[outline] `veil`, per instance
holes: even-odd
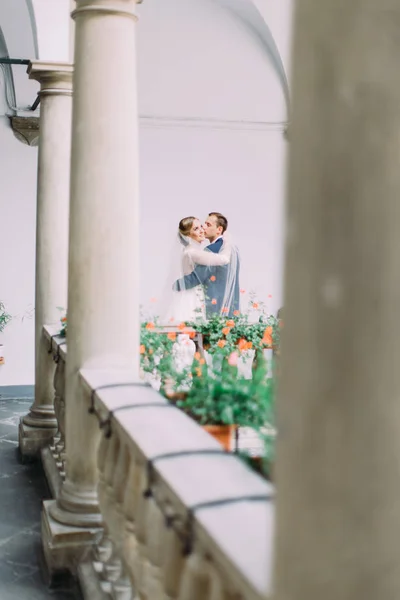
[[[171,257],[170,268],[166,275],[166,282],[164,292],[161,299],[162,305],[159,320],[161,325],[177,325],[183,322],[203,321],[216,314],[227,316],[233,316],[236,311],[240,310],[239,276],[239,255],[230,235],[226,233],[222,236],[223,244],[218,254],[206,249],[208,244],[201,244],[178,232],[174,239]]]

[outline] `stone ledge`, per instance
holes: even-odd
[[[103,419],[118,408],[111,421],[111,436],[115,435],[143,467],[156,456],[183,452],[187,455],[152,462],[152,488],[153,496],[159,506],[167,506],[172,510],[177,522],[186,523],[191,507],[204,503],[211,503],[229,499],[235,500],[219,506],[210,506],[195,511],[192,522],[195,542],[218,566],[225,579],[235,584],[235,589],[248,599],[266,597],[271,591],[272,550],[274,513],[271,498],[274,492],[273,486],[254,473],[236,456],[223,452],[219,444],[191,419],[170,404],[150,387],[142,386],[100,388],[115,384],[135,381],[131,373],[119,371],[98,371],[85,369],[81,371],[82,382],[89,399],[95,389],[94,401],[97,414]],[[129,408],[136,404],[142,405],[135,409]],[[249,496],[257,497],[256,501],[249,500]],[[195,452],[204,449],[204,455]],[[161,406],[147,406],[155,403]]]

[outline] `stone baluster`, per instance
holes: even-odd
[[[125,444],[121,444],[113,485],[115,505],[112,526],[112,536],[118,556],[121,560],[121,569],[118,579],[112,582],[112,596],[113,600],[130,600],[133,596],[132,586],[125,566],[123,553],[124,547],[124,540],[126,525],[126,519],[123,508],[123,504],[125,495],[125,490],[127,482],[126,477],[129,472],[130,462],[130,454]]]
[[[54,375],[54,410],[57,421],[57,431],[50,443],[49,448],[55,458],[56,452],[56,445],[60,442],[61,438],[60,425],[60,418],[59,420],[60,412],[59,408],[60,406],[61,381],[65,385],[65,371],[64,366],[60,360],[56,367]]]
[[[178,600],[210,600],[211,583],[210,578],[210,568],[205,558],[197,554],[192,554],[185,562],[180,589],[178,597]]]
[[[130,465],[127,477],[123,500],[122,509],[125,519],[125,523],[126,527],[124,536],[122,553],[127,572],[131,583],[132,590],[136,592],[138,589],[138,576],[136,567],[137,563],[138,547],[136,536],[135,501],[140,480],[140,468],[131,454],[130,461]]]
[[[54,410],[58,425],[58,430],[51,443],[48,447],[43,448],[41,452],[42,463],[46,475],[47,481],[53,497],[57,497],[61,488],[62,482],[65,476],[65,461],[66,457],[65,450],[65,361],[63,357],[58,355],[58,359],[54,377]]]
[[[110,558],[112,551],[112,543],[108,533],[106,525],[93,548],[93,565],[96,572],[101,578],[104,569],[104,565]],[[98,453],[98,469],[99,473],[98,492],[99,502],[100,506],[104,506],[105,502],[106,486],[105,473],[108,455],[112,451],[110,441],[106,436],[102,436]]]
[[[146,529],[145,540],[147,564],[146,575],[146,591],[149,597],[155,600],[163,600],[163,574],[162,570],[165,548],[163,544],[166,538],[166,527],[165,518],[153,498],[149,498],[148,502],[146,518]]]
[[[97,422],[88,412],[88,403],[79,374],[82,369],[112,369],[122,372],[130,371],[132,378],[138,380],[139,363],[138,222],[138,159],[136,51],[136,0],[76,0],[75,28],[74,102],[73,106],[68,291],[68,350],[66,370],[66,442],[67,452],[66,477],[56,502],[44,502],[43,523],[45,556],[50,573],[67,569],[74,571],[80,557],[95,540],[103,521],[99,508],[97,492],[97,452],[100,436]],[[115,99],[118,95],[118,111],[115,110]]]
[[[59,433],[59,438],[55,446],[54,457],[62,479],[65,479],[65,461],[66,457],[65,448],[65,364],[64,360],[59,360],[56,370],[58,374],[57,382],[58,390],[56,387],[55,408],[55,413],[57,418]]]
[[[163,568],[163,583],[166,594],[174,600],[178,598],[181,582],[186,560],[183,555],[182,546],[182,542],[171,527],[166,531],[165,544],[165,554]]]
[[[116,550],[114,539],[112,534],[115,502],[114,499],[114,490],[113,485],[116,466],[118,462],[120,444],[117,436],[112,436],[108,443],[108,449],[104,469],[104,478],[102,484],[102,491],[99,495],[99,499],[101,510],[104,520],[104,531],[106,538],[110,541],[108,556],[103,564],[103,568],[101,572],[102,587],[110,596],[112,589],[112,582],[117,580],[121,571],[121,562]]]

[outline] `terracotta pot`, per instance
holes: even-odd
[[[234,439],[234,435],[237,425],[204,425],[203,428],[211,435],[222,445],[225,450],[229,451],[233,451]]]

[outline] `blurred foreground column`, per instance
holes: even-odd
[[[136,60],[136,0],[76,0],[75,57],[72,144],[69,259],[68,317],[65,408],[66,452],[66,479],[56,501],[45,502],[42,517],[43,547],[50,572],[67,569],[74,570],[85,548],[91,544],[102,522],[97,495],[97,450],[100,434],[98,420],[88,413],[89,399],[82,389],[79,373],[82,368],[131,371],[133,380],[138,377],[139,355],[138,244],[138,140]]]
[[[278,485],[275,581],[275,600],[398,600],[400,596],[400,314],[400,88],[399,67],[400,45],[400,4],[389,0],[367,0],[358,3],[345,0],[298,0],[295,30],[294,59],[294,116],[291,134],[286,281],[285,334],[283,342],[283,373],[279,399],[280,435],[277,470]]]
[[[31,62],[28,68],[29,77],[40,82],[40,129],[38,167],[36,257],[35,343],[35,399],[28,415],[21,419],[19,430],[19,448],[22,456],[37,456],[42,448],[47,445],[57,431],[57,422],[54,411],[54,362],[48,351],[48,344],[43,333],[43,326],[61,322],[59,307],[66,308],[67,299],[69,195],[71,136],[72,90],[73,65],[60,63]]]

